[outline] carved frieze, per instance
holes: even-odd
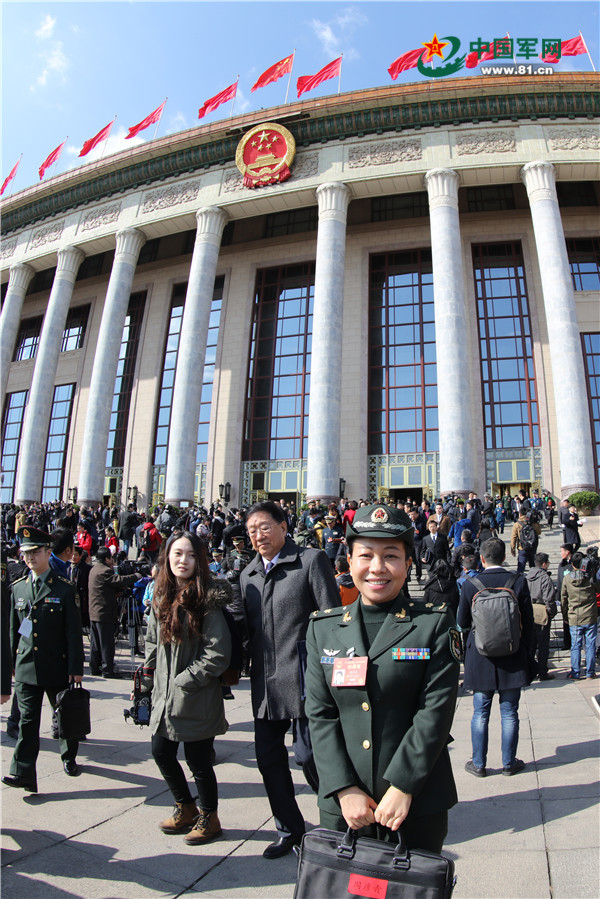
[[[593,128],[577,127],[570,127],[567,129],[556,128],[549,131],[549,144],[551,150],[596,150],[600,149],[600,134],[598,130]]]
[[[227,193],[234,192],[243,189],[243,178],[237,169],[235,169],[224,175],[222,185],[222,192]]]
[[[179,185],[175,185],[146,193],[143,198],[142,213],[149,213],[157,210],[196,201],[199,189],[199,182]]]
[[[10,239],[12,240],[3,241],[0,247],[0,258],[4,260],[12,257],[16,249],[17,245],[17,238]]]
[[[29,244],[29,249],[35,249],[45,244],[54,242],[61,239],[64,227],[64,221],[51,224],[44,227],[33,232],[33,234]]]
[[[304,154],[297,154],[292,173],[292,178],[296,179],[303,177],[310,177],[316,175],[318,172],[318,153],[308,153]]]
[[[395,140],[354,146],[349,149],[348,162],[350,168],[361,168],[376,165],[387,165],[399,162],[419,161],[422,157],[422,150],[421,141],[417,139]]]
[[[463,134],[457,134],[455,142],[458,155],[475,155],[485,153],[501,153],[516,152],[516,138],[514,132],[510,131],[492,130],[479,132]]]
[[[118,220],[121,209],[121,204],[118,203],[98,208],[86,213],[83,219],[81,226],[82,230],[90,230],[95,228],[112,224]]]

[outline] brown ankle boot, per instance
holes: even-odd
[[[171,817],[160,822],[159,827],[164,833],[171,834],[175,834],[190,830],[198,816],[199,811],[194,801],[190,803],[176,803]]]
[[[193,845],[199,845],[210,841],[222,835],[222,831],[216,810],[211,812],[206,812],[200,811],[191,832],[184,837],[184,841],[188,844]]]

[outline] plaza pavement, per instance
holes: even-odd
[[[162,835],[156,824],[171,811],[171,798],[150,756],[148,730],[125,722],[122,710],[129,707],[130,682],[86,677],[85,684],[92,693],[93,732],[80,747],[81,776],[69,779],[62,770],[57,743],[50,738],[50,709],[44,707],[38,774],[39,794],[33,795],[3,786],[0,792],[2,805],[2,899],[56,899],[73,896],[88,899],[137,899],[202,895],[209,897],[293,897],[296,861],[293,855],[274,861],[263,860],[262,852],[273,837],[273,823],[253,755],[252,718],[248,679],[234,689],[235,699],[225,704],[230,730],[216,741],[221,818],[225,837],[204,847],[187,847],[181,836]],[[470,753],[471,696],[460,694],[452,732],[454,740],[450,748],[460,801],[451,811],[445,853],[455,860],[457,876],[455,899],[505,897],[565,899],[600,896],[599,858],[600,820],[598,799],[599,743],[598,680],[567,681],[568,657],[554,646],[552,660],[556,680],[534,684],[522,693],[518,755],[526,762],[525,772],[510,778],[501,776],[499,713],[495,702],[491,724],[487,779],[476,779],[463,770]],[[319,824],[316,800],[293,765],[301,808],[310,827]],[[551,553],[555,573],[561,535],[558,529],[546,531],[540,548]],[[2,708],[2,771],[7,773],[14,742],[4,734],[8,706]],[[595,517],[582,529],[584,542],[599,544],[600,520]],[[130,668],[127,648],[118,649],[121,668]]]

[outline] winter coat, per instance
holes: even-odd
[[[90,622],[113,622],[117,620],[118,610],[117,594],[134,584],[138,578],[137,574],[126,575],[121,577],[108,565],[100,561],[94,564],[90,571],[88,580],[89,612]]]
[[[554,618],[557,612],[556,599],[556,590],[549,574],[544,568],[533,568],[528,571],[526,575],[531,597],[532,603],[545,605],[549,619]]]
[[[429,603],[442,607],[445,602],[452,610],[453,614],[456,615],[459,602],[459,591],[454,577],[446,578],[433,574],[424,585],[424,602]]]
[[[146,639],[145,667],[155,668],[150,726],[152,734],[159,732],[170,740],[178,742],[193,742],[211,738],[227,731],[220,677],[229,666],[231,653],[230,632],[222,611],[231,597],[227,582],[211,580],[206,595],[207,610],[203,619],[202,634],[190,636],[185,622],[181,642],[161,643],[160,628],[153,605],[149,618]]]
[[[562,584],[561,593],[561,605],[564,620],[568,620],[569,627],[591,625],[598,621],[598,609],[596,599],[596,586],[589,576],[585,576],[580,570],[575,569],[565,573]]]

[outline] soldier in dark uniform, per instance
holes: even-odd
[[[47,695],[53,707],[58,693],[67,688],[70,681],[81,682],[83,673],[84,655],[79,601],[74,585],[54,572],[49,566],[51,538],[48,533],[27,526],[19,529],[18,538],[30,574],[12,584],[11,630],[15,685],[21,717],[19,735],[10,768],[10,775],[2,777],[2,783],[37,793],[36,762],[39,751],[39,733],[43,695]],[[72,777],[79,772],[75,761],[79,742],[60,740],[60,750],[65,772]]]
[[[440,852],[447,830],[448,809],[458,801],[447,747],[457,696],[459,669],[459,647],[453,612],[445,602],[435,606],[408,600],[403,591],[414,547],[412,520],[404,511],[381,504],[361,508],[346,529],[351,575],[361,594],[352,605],[313,613],[307,636],[306,708],[319,778],[320,825],[338,831],[348,828],[389,841],[400,826],[408,847]]]

